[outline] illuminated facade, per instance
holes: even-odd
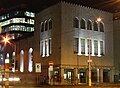
[[[13,73],[15,78],[16,77],[17,77],[23,80],[25,79],[23,73],[29,72],[29,74],[25,77],[31,78],[28,76],[31,76],[33,71],[33,55],[32,57],[33,47],[34,47],[32,43],[33,43],[34,23],[35,13],[31,11],[21,10],[14,10],[12,11],[6,12],[2,14],[0,14],[0,27],[1,25],[0,32],[2,36],[3,34],[3,36],[7,34],[8,36],[12,38],[12,40],[10,40],[11,44],[7,44],[6,46],[3,46],[3,43],[0,43],[0,70],[1,68],[0,75],[0,81],[3,74],[2,74],[4,66],[4,59],[9,58],[10,64],[10,77],[13,78]],[[23,43],[25,44],[23,47]],[[17,84],[19,85],[19,81]],[[27,39],[27,37],[28,37],[30,38]],[[12,85],[12,83],[9,84]],[[24,40],[25,37],[26,39]],[[27,65],[26,63],[27,60]],[[32,39],[31,37],[32,35]],[[35,83],[35,80],[34,81]]]
[[[25,36],[25,34],[33,33],[34,31],[34,23],[35,13],[31,12],[32,11],[18,10],[13,10],[15,11],[10,11],[3,14],[0,14],[0,27],[1,25],[0,31],[1,35],[3,35],[8,34],[10,38],[11,37],[13,39],[17,39],[21,37]],[[0,50],[1,60],[4,56],[3,55],[3,44],[1,44],[1,50],[0,48],[1,52]],[[3,60],[1,64],[4,63]],[[12,56],[11,54],[10,56]]]
[[[113,58],[113,25],[112,27],[113,21],[113,14],[111,13],[99,10],[71,4],[70,4],[62,2],[60,3],[55,5],[42,11],[36,15],[36,29],[34,33],[35,41],[36,46],[34,46],[34,50],[36,51],[34,54],[34,58],[36,58],[36,61],[41,63],[42,65],[42,70],[41,74],[45,76],[45,77],[49,76],[49,83],[62,84],[72,84],[87,83],[88,81],[88,56],[90,53],[91,61],[91,71],[92,77],[91,75],[92,82],[97,82],[101,83],[106,82],[113,82],[113,69],[114,65]],[[51,62],[55,65],[54,66],[50,66],[50,62]],[[97,21],[97,20],[100,16],[101,20],[102,21]],[[90,51],[89,53],[89,49],[90,47]],[[51,27],[50,29],[48,28]],[[53,79],[52,81],[50,80]]]
[[[22,35],[21,32],[28,32],[29,33],[34,31],[34,23],[35,13],[28,11],[21,11],[17,10],[19,11],[12,11],[8,13],[0,15],[0,21],[1,29],[1,33],[5,33],[7,32],[12,33],[11,34],[10,36],[14,38],[12,39],[14,39],[21,36]],[[13,33],[10,32],[15,32]],[[16,32],[16,36],[15,34]]]
[[[16,54],[15,52],[11,53],[13,50],[7,50],[11,52],[9,53],[10,59],[12,54],[13,58],[17,59],[16,69],[12,68],[12,72],[13,74],[21,79],[17,84],[22,85],[22,84],[29,85],[40,85],[41,82],[45,82],[45,80],[51,84],[75,84],[88,83],[88,57],[90,54],[91,62],[91,74],[92,74],[91,78],[93,83],[96,82],[100,83],[109,82],[113,82],[114,78],[113,79],[114,74],[113,69],[114,71],[113,49],[113,14],[108,12],[103,11],[96,9],[86,7],[67,3],[61,2],[46,9],[45,9],[37,14],[36,17],[35,21],[36,24],[34,25],[34,18],[35,14],[31,12],[25,11],[15,11],[15,13],[17,13],[12,16],[7,14],[1,17],[0,23],[2,27],[1,33],[12,32],[11,35],[13,31],[18,33],[18,38],[23,33],[28,32],[33,34],[33,30],[35,35],[31,34],[31,36],[16,41]],[[97,18],[101,18],[101,21],[97,21]],[[13,35],[13,40],[14,38],[14,33]],[[2,48],[0,48],[1,50],[2,52]],[[34,28],[35,25],[35,31]],[[3,58],[2,55],[1,58]]]

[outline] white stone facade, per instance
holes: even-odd
[[[91,46],[90,56],[92,61],[91,64],[91,71],[92,77],[91,75],[92,82],[113,82],[113,65],[114,67],[113,55],[113,14],[111,13],[95,9],[77,5],[61,2],[44,10],[40,12],[36,15],[36,23],[34,37],[35,38],[34,51],[36,51],[34,54],[34,58],[37,58],[35,62],[41,62],[42,66],[42,74],[50,77],[49,79],[49,83],[54,82],[52,83],[59,84],[57,83],[66,84],[70,84],[87,83],[88,81],[88,44],[88,39],[90,39],[91,43],[90,48]],[[98,21],[98,31],[94,31],[94,21],[95,23],[98,17],[100,17],[103,24],[103,28],[104,30],[102,33],[100,30],[100,25]],[[48,70],[49,66],[48,65],[51,60],[54,64],[52,72]],[[85,29],[81,29],[81,19],[85,19]],[[78,27],[76,28],[72,25],[74,25],[74,18],[78,18]],[[45,22],[50,19],[52,22],[52,27],[53,28],[49,29],[50,23],[46,24]],[[88,20],[91,22],[92,26],[91,25],[91,30],[88,30]],[[43,26],[44,31],[41,31],[42,27],[41,28],[41,23],[44,23],[44,28]],[[76,38],[78,39],[76,45],[74,45],[74,39]],[[82,39],[86,40],[85,41],[84,43],[81,43]],[[76,46],[78,51],[74,52]],[[59,77],[62,80],[55,79],[55,78]],[[41,41],[44,41],[44,44],[42,45]],[[48,30],[45,30],[47,25]],[[82,48],[85,49],[83,53]],[[41,54],[42,51],[42,56]]]

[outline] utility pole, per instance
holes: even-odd
[[[90,45],[91,41],[90,43],[90,38],[89,36],[88,43],[89,43],[88,48],[89,55],[88,60],[88,70],[89,74],[88,72],[89,78],[88,82],[89,80],[89,86],[91,86],[91,61],[92,63],[90,52],[91,48],[90,50],[91,46],[90,48],[91,44]]]

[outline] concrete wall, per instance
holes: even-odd
[[[62,14],[61,12],[62,17],[62,21],[61,24],[62,22],[61,42],[62,43],[61,48],[62,46],[61,51],[62,54],[61,55],[62,64],[76,65],[77,61],[77,58],[79,58],[79,61],[80,65],[87,65],[87,61],[88,57],[84,56],[77,56],[77,55],[73,53],[73,38],[75,31],[75,29],[73,27],[73,19],[76,17],[78,17],[79,21],[82,18],[84,18],[88,20],[89,19],[93,20],[92,21],[96,20],[97,17],[101,17],[103,22],[104,22],[105,27],[105,31],[104,35],[101,35],[103,36],[99,38],[106,40],[105,41],[105,55],[101,57],[96,57],[98,56],[92,57],[94,61],[97,64],[95,65],[104,66],[106,67],[109,66],[113,67],[113,22],[112,17],[113,17],[112,13],[105,12],[103,11],[90,8],[84,7],[78,5],[74,5],[66,3],[62,3]],[[91,34],[91,36],[96,38],[100,35],[102,34]],[[87,33],[86,31],[86,35],[88,35]]]

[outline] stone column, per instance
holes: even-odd
[[[16,72],[20,72],[20,53],[17,53],[16,57],[18,62],[16,70]]]
[[[99,69],[99,73],[100,71],[99,75],[100,79],[99,77],[100,81],[98,82],[103,83],[103,69],[101,69],[103,68]]]
[[[25,49],[24,54],[24,71],[27,72],[28,72],[28,49]]]
[[[97,80],[98,84],[100,81],[100,73],[98,67],[97,69]]]
[[[110,69],[110,82],[114,82],[113,70],[114,69]]]
[[[75,85],[78,84],[78,69],[76,67],[74,70],[74,83]]]
[[[86,83],[90,82],[89,81],[88,79],[89,77],[89,72],[87,68],[86,70]]]
[[[64,84],[64,68],[61,68],[61,85]]]

